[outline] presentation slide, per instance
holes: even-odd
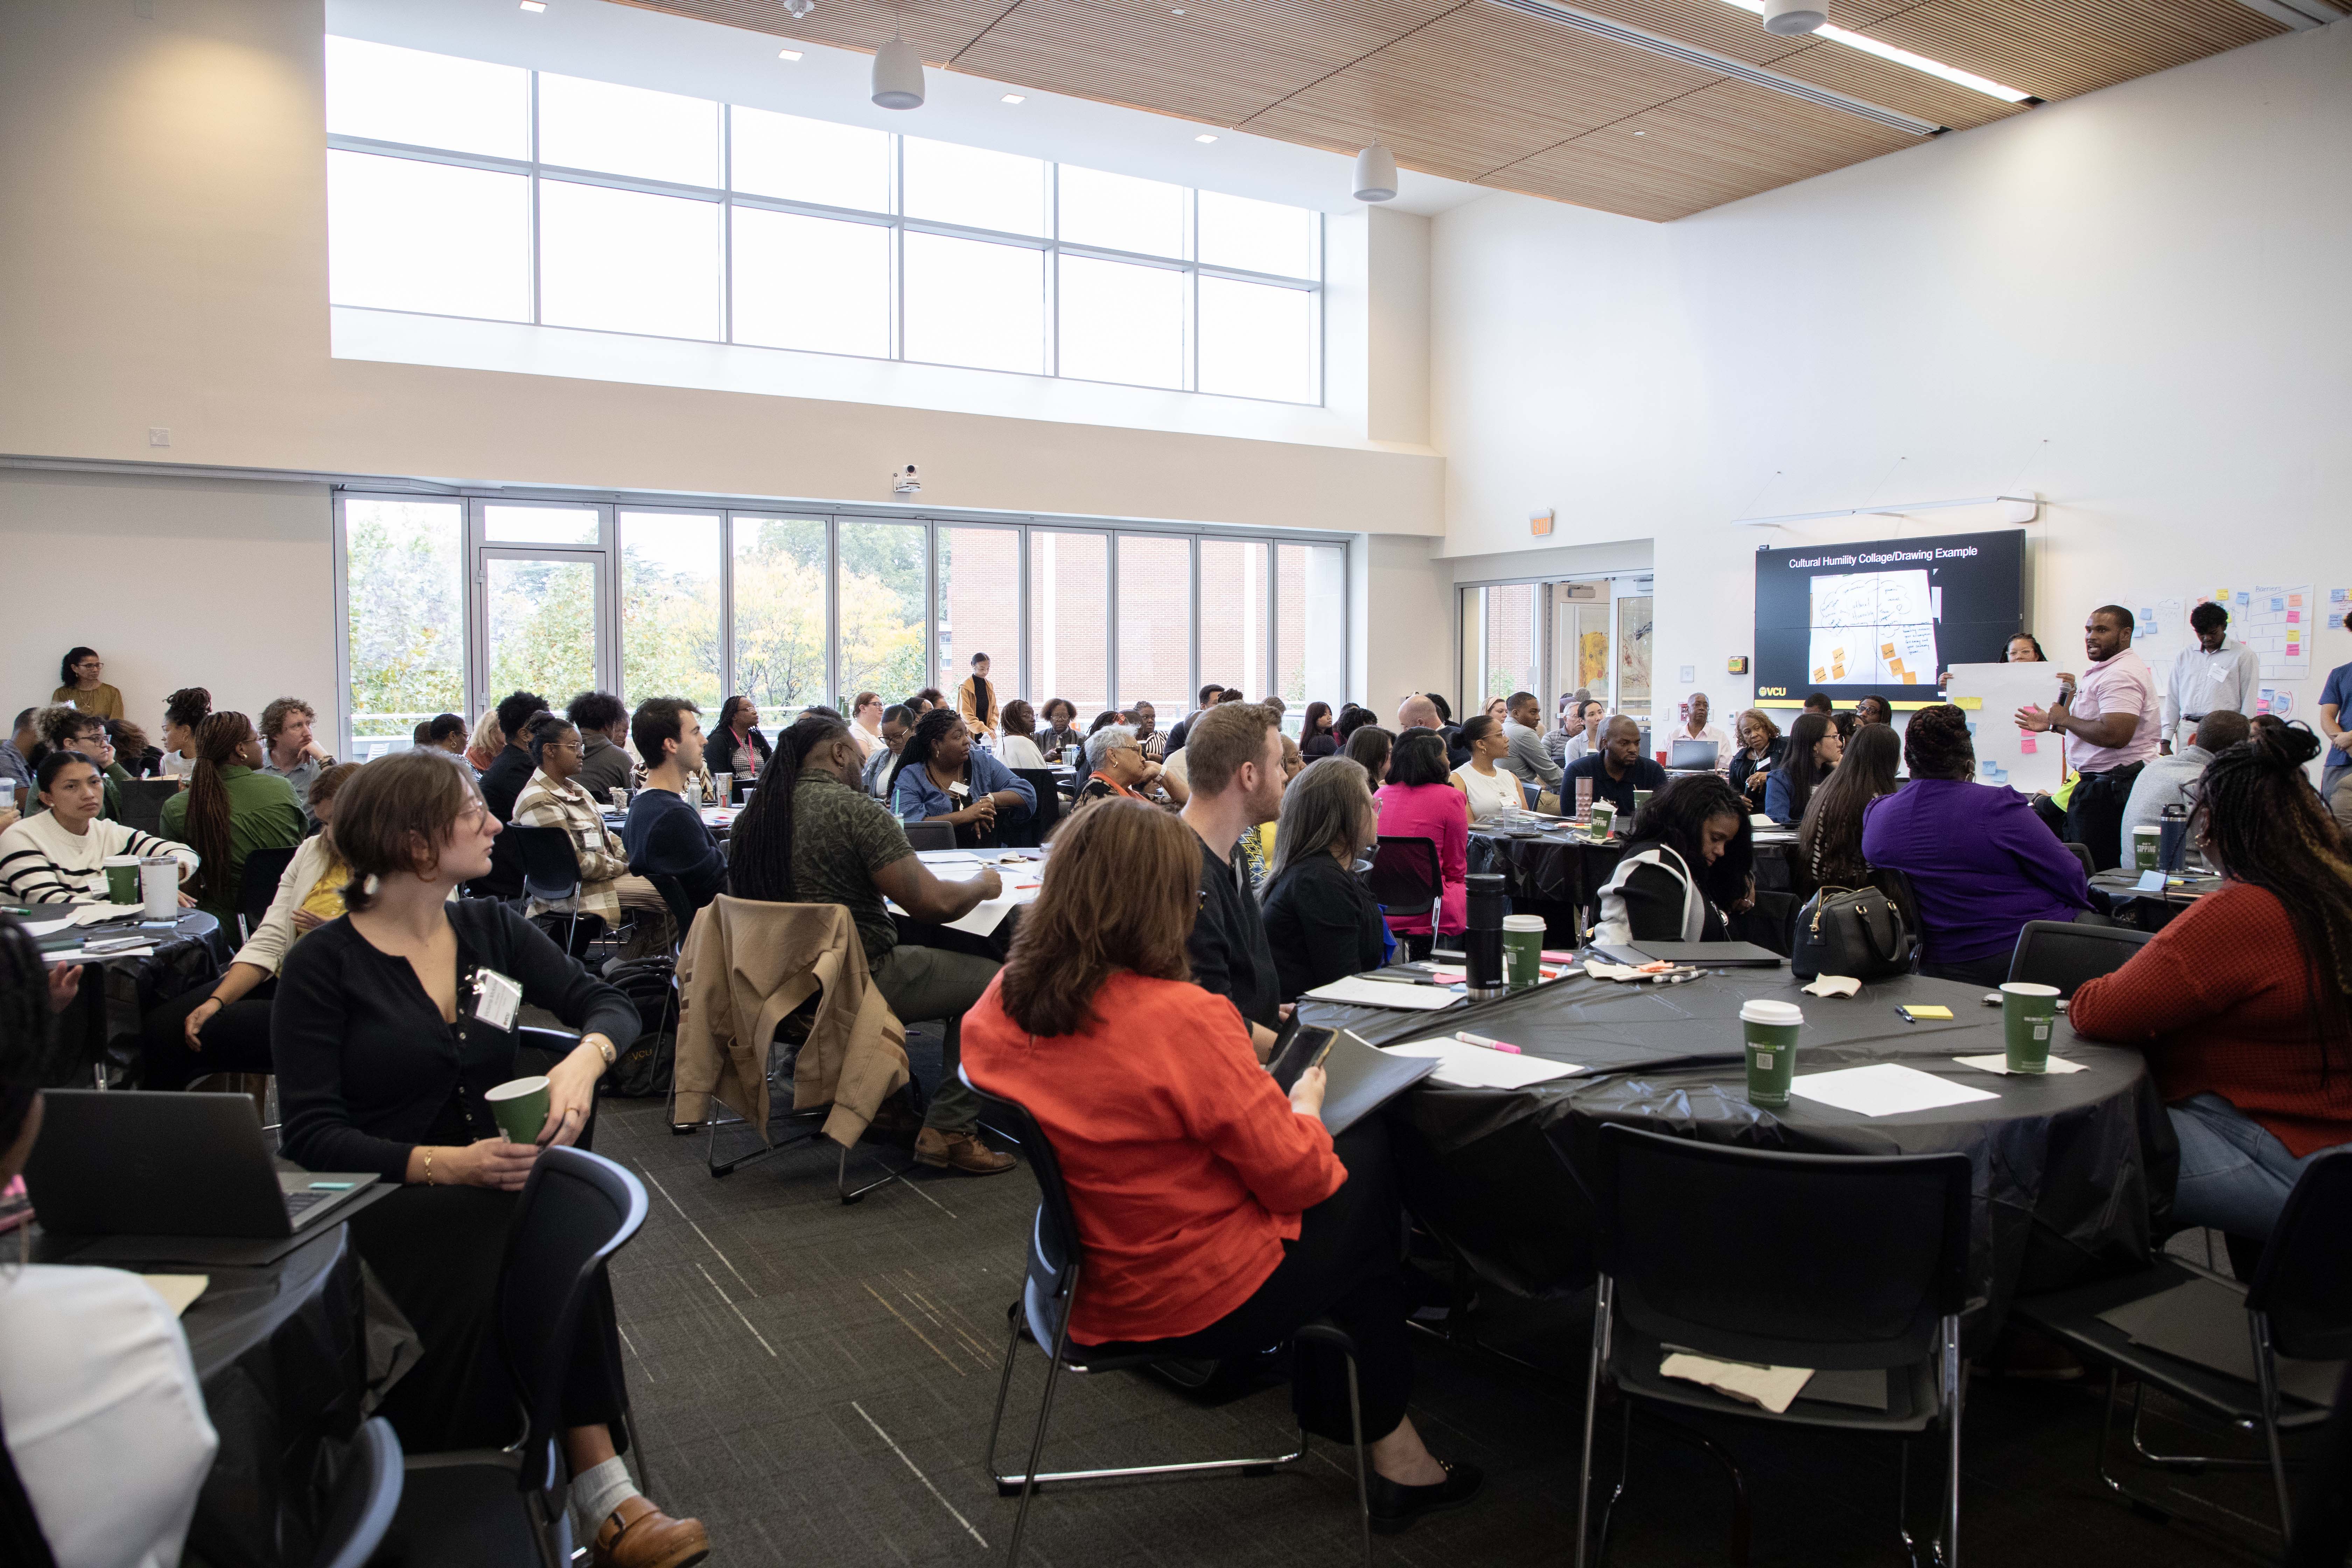
[[[1822,690],[1843,704],[1874,692],[1899,705],[1934,701],[1937,674],[1963,662],[1998,662],[2021,623],[2023,532],[2007,531],[1760,551],[1757,553],[1756,671],[1759,701],[1793,703],[1809,691]]]

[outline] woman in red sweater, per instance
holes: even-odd
[[[1218,1358],[1260,1352],[1311,1320],[1328,1315],[1358,1344],[1362,1425],[1374,1470],[1370,1499],[1375,1528],[1394,1531],[1423,1513],[1467,1502],[1482,1480],[1478,1470],[1433,1459],[1405,1413],[1412,1375],[1406,1294],[1396,1249],[1398,1208],[1378,1118],[1357,1123],[1337,1147],[1319,1119],[1325,1075],[1311,1068],[1286,1098],[1255,1057],[1249,1030],[1229,1000],[1190,984],[1185,943],[1199,907],[1199,841],[1181,820],[1143,803],[1112,797],[1087,806],[1058,835],[1038,900],[1025,911],[1006,963],[962,1023],[962,1067],[975,1086],[1025,1106],[1046,1134],[1062,1166],[1085,1257],[1069,1332],[1081,1344],[1178,1358]],[[1296,1349],[1302,1421],[1336,1442],[1352,1439],[1346,1383],[1305,1346]]]
[[[2074,1030],[2083,1037],[2143,1045],[2181,1145],[2175,1220],[2259,1241],[2267,1238],[2298,1175],[2316,1154],[2352,1142],[2352,853],[2302,772],[2319,748],[2310,732],[2268,722],[2211,761],[2196,788],[2191,826],[2225,882],[2176,918],[2117,972],[2083,984],[2069,1005]]]

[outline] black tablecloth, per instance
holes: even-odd
[[[184,909],[168,935],[157,928],[152,954],[80,960],[82,973],[77,1002],[81,1042],[73,1083],[89,1088],[90,1066],[110,1057],[120,1066],[137,1058],[137,1036],[146,1012],[197,986],[215,984],[234,950],[217,918],[200,910]],[[149,934],[147,929],[135,921],[92,928],[92,935]]]
[[[268,1568],[311,1561],[324,1501],[321,1442],[346,1439],[356,1428],[369,1382],[366,1297],[359,1258],[340,1222],[270,1264],[252,1268],[152,1266],[160,1273],[205,1272],[210,1282],[181,1319],[206,1408],[221,1444],[198,1500],[183,1558],[185,1568]],[[41,1260],[69,1263],[85,1240],[43,1237],[36,1242]],[[404,1323],[380,1322],[383,1333],[408,1334]]]
[[[1622,837],[1597,843],[1575,832],[1554,832],[1537,837],[1508,837],[1483,831],[1474,825],[1470,832],[1472,869],[1501,872],[1506,877],[1505,891],[1517,900],[1588,905],[1613,872],[1627,845]],[[1769,843],[1755,845],[1755,876],[1759,892],[1790,892],[1790,845]]]
[[[1950,1058],[2001,1052],[2000,1013],[1982,1005],[1980,988],[1911,976],[1865,986],[1853,999],[1807,996],[1783,969],[1719,972],[1675,987],[1621,984],[1578,976],[1477,1007],[1423,1013],[1305,1004],[1307,1022],[1346,1026],[1377,1045],[1469,1030],[1517,1044],[1531,1055],[1582,1064],[1587,1073],[1513,1092],[1423,1085],[1389,1108],[1404,1194],[1415,1215],[1489,1279],[1523,1295],[1578,1290],[1592,1278],[1591,1211],[1571,1171],[1600,1125],[1615,1121],[1683,1136],[1793,1152],[1873,1153],[1966,1152],[1976,1169],[1975,1275],[1994,1305],[1976,1328],[1996,1324],[2013,1294],[2056,1288],[2147,1264],[2169,1210],[2178,1149],[2141,1054],[2063,1037],[2057,1053],[2090,1070],[2031,1079],[1963,1068]],[[1805,1011],[1799,1073],[1892,1060],[1996,1093],[2000,1098],[1876,1120],[1801,1099],[1776,1111],[1748,1104],[1738,1007],[1757,994],[1797,1002]],[[1901,1001],[1944,1003],[1955,1021],[1906,1024],[1893,1009]]]

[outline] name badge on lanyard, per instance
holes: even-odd
[[[504,1032],[512,1029],[522,997],[520,987],[515,980],[487,967],[475,972],[475,1018],[493,1029]]]

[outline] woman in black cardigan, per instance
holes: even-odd
[[[496,1322],[497,1285],[519,1196],[542,1146],[577,1142],[588,1128],[598,1079],[640,1030],[634,1005],[617,990],[593,978],[502,902],[447,900],[454,887],[486,872],[499,825],[458,759],[423,748],[371,763],[338,795],[336,847],[352,871],[344,917],[321,926],[287,953],[273,1009],[272,1047],[284,1116],[281,1152],[310,1171],[372,1172],[400,1189],[354,1215],[350,1227],[357,1251],[418,1332],[424,1353],[381,1406],[411,1453],[506,1445],[516,1436],[513,1395]],[[596,1561],[622,1564],[696,1560],[709,1546],[698,1521],[669,1519],[635,1491],[612,1436],[626,1403],[610,1285],[600,1276],[579,1327],[562,1393],[563,1444],[576,1510],[597,1521]],[[544,1072],[551,1108],[536,1142],[507,1142],[487,1108],[484,1092],[516,1077]],[[514,1021],[520,1005],[541,1007],[583,1033],[580,1043],[555,1063],[519,1049]]]
[[[1337,978],[1381,966],[1385,951],[1380,910],[1351,867],[1377,840],[1378,807],[1363,765],[1347,757],[1327,757],[1307,764],[1284,795],[1265,888],[1263,919],[1286,1003]]]
[[[758,729],[759,711],[751,698],[738,695],[725,700],[718,725],[706,738],[706,764],[712,773],[726,772],[748,781],[763,771],[772,753],[770,743]]]

